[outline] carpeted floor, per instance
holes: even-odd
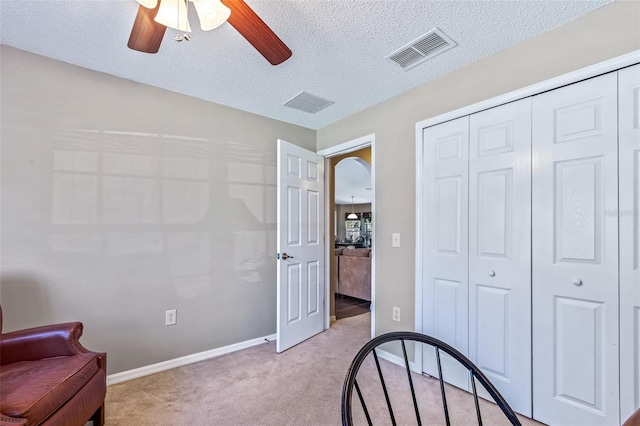
[[[209,360],[108,387],[106,406],[106,422],[108,426],[147,425],[224,425],[341,425],[340,404],[342,383],[347,369],[358,350],[370,337],[370,313],[336,321],[330,329],[281,354],[275,353],[275,343],[268,343]],[[444,424],[437,380],[415,374],[414,379],[425,424]],[[471,396],[465,392],[448,387],[447,394],[454,424],[475,424],[475,413]],[[385,377],[394,401],[407,397],[408,387],[404,369],[382,360]],[[484,424],[506,424],[495,404],[483,402],[482,407]],[[381,396],[373,396],[374,424],[389,424],[384,402]],[[374,383],[377,377],[373,363],[366,363],[361,370],[363,391],[369,393],[369,385]],[[416,424],[411,405],[401,404],[396,409],[398,424]],[[523,425],[538,423],[523,418]],[[359,425],[365,419],[356,417]]]

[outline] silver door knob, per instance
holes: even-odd
[[[496,275],[495,271],[491,270],[493,271],[489,271],[488,274],[490,277],[494,277]]]
[[[577,278],[578,279],[573,280],[573,284],[576,286],[580,286],[584,283],[583,282],[581,279]]]
[[[284,252],[281,256],[281,258],[284,260],[292,258],[291,259],[295,258],[292,256],[290,256],[285,253]]]

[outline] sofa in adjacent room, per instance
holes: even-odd
[[[346,248],[334,250],[337,257],[337,284],[336,293],[364,300],[371,301],[371,249],[365,248]]]

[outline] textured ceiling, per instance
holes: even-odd
[[[228,24],[209,32],[201,32],[191,4],[192,42],[173,42],[174,31],[169,29],[158,54],[151,55],[129,50],[126,45],[138,5],[134,0],[47,0],[0,0],[0,43],[74,64],[310,128],[317,129],[497,52],[509,46],[556,27],[606,4],[612,0],[540,1],[492,0],[488,1],[362,0],[245,0],[293,51],[292,59],[274,68]],[[458,46],[408,71],[383,57],[437,26],[456,42]],[[303,90],[336,103],[313,115],[291,109],[282,104]]]

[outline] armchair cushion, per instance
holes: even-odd
[[[0,383],[0,393],[3,397],[0,403],[0,412],[11,417],[28,419],[29,424],[38,424],[64,404],[97,373],[99,368],[97,356],[93,353],[72,356],[63,356],[32,361],[17,362],[0,367],[0,372],[2,379]]]

